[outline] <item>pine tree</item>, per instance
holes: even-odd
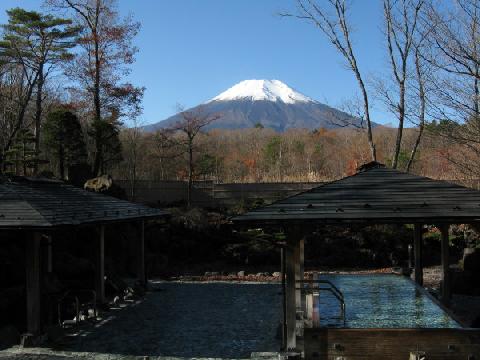
[[[49,74],[56,65],[72,58],[72,54],[68,51],[75,46],[75,39],[81,29],[71,25],[73,20],[55,17],[49,14],[44,14],[34,11],[29,11],[19,8],[14,8],[7,11],[9,17],[8,24],[3,25],[5,34],[3,39],[0,43],[0,56],[13,63],[18,63],[27,68],[34,74],[32,88],[36,86],[36,99],[34,119],[35,129],[34,135],[35,139],[34,146],[37,158],[40,152],[40,137],[42,114],[43,90],[46,79]],[[35,164],[34,173],[38,170]]]
[[[7,173],[26,176],[29,175],[28,169],[34,168],[38,164],[39,160],[34,149],[35,137],[29,129],[24,128],[18,131],[13,144],[5,154],[6,158]]]
[[[65,110],[57,110],[48,114],[44,127],[44,143],[48,152],[54,157],[57,164],[60,178],[65,180],[65,169],[72,165],[75,165],[86,161],[86,149],[82,129],[79,121],[76,115],[69,111]]]

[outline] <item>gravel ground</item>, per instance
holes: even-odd
[[[281,303],[280,286],[275,284],[189,283],[155,283],[156,290],[148,294],[144,300],[123,309],[112,311],[110,316],[101,326],[89,327],[89,331],[83,332],[61,345],[57,345],[53,348],[31,349],[26,350],[14,349],[0,353],[0,359],[33,359],[37,360],[50,359],[144,359],[144,355],[150,359],[170,357],[193,358],[249,358],[251,352],[270,351],[278,351],[280,347],[280,340],[277,334],[279,324],[281,320]]]

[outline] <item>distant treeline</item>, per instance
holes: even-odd
[[[195,180],[212,180],[220,183],[277,182],[315,182],[328,181],[355,173],[357,167],[363,163],[369,161],[369,151],[366,139],[362,132],[354,129],[320,130],[313,131],[303,130],[292,130],[282,133],[264,128],[237,130],[214,130],[198,135],[193,161]],[[125,160],[114,169],[114,174],[117,179],[131,180],[133,163],[135,164],[136,180],[187,180],[188,156],[184,152],[172,152],[171,147],[165,147],[165,139],[157,133],[141,133],[137,136],[135,146],[135,158],[132,160],[131,142],[126,139],[134,129],[122,133],[124,156]],[[415,161],[411,170],[418,174],[441,179],[463,179],[466,175],[445,156],[455,153],[455,145],[435,132],[436,126],[432,126],[427,132],[419,149]],[[384,127],[379,127],[374,130],[374,137],[377,143],[377,157],[380,162],[391,165],[391,152],[396,130]],[[411,128],[405,130],[404,140],[405,148],[409,149],[415,140],[417,129]],[[407,150],[401,150],[398,169],[404,170],[409,157]]]

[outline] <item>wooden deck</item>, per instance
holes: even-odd
[[[304,329],[305,359],[320,360],[402,360],[409,360],[411,352],[422,351],[426,353],[426,360],[472,360],[480,358],[480,330],[474,329],[329,329]]]

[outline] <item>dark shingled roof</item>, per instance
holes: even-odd
[[[5,179],[0,178],[0,228],[49,228],[62,226],[111,222],[116,221],[125,221],[146,218],[163,217],[168,216],[168,212],[121,200],[101,194],[87,191],[58,181],[18,178]]]
[[[280,225],[284,223],[381,223],[438,223],[442,222],[459,223],[475,222],[480,220],[480,191],[478,191],[447,182],[414,175],[387,168],[378,164],[374,166],[363,166],[357,174],[312,189],[276,202],[270,205],[246,213],[233,219],[234,222],[243,223]]]

